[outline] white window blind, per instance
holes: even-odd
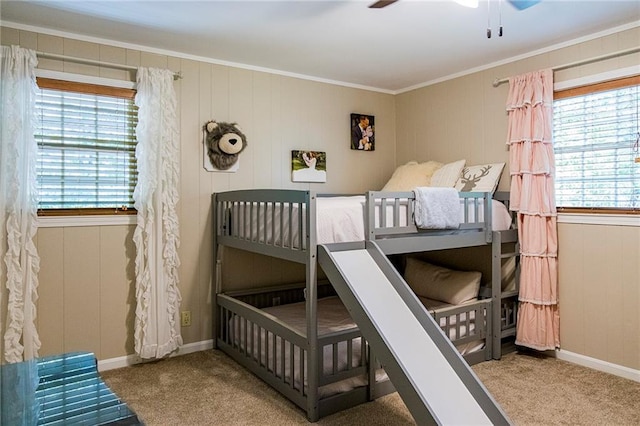
[[[133,100],[133,91],[127,90],[127,96],[92,93],[97,86],[82,84],[72,84],[71,90],[62,84],[53,84],[54,88],[43,87],[39,80],[40,88],[37,93],[36,104],[37,120],[35,137],[38,145],[38,165],[39,208],[43,210],[54,209],[89,209],[104,208],[125,209],[133,207],[133,193],[137,180],[135,152],[136,143],[135,130],[137,122],[137,109]]]
[[[631,209],[640,208],[640,155],[637,144],[640,121],[639,113],[640,109],[639,101],[640,85],[634,85],[558,98],[554,102],[554,148],[556,164],[556,202],[559,207]]]

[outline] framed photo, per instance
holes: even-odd
[[[316,151],[291,150],[291,159],[292,181],[295,182],[317,182],[322,183],[326,182],[326,152]]]
[[[351,138],[350,145],[352,150],[371,151],[375,151],[375,127],[374,116],[355,113],[351,113]]]

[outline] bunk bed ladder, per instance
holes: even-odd
[[[508,418],[475,375],[472,370],[389,261],[374,241],[318,245],[318,261],[379,360],[414,418],[418,424],[509,424]]]

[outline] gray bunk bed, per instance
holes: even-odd
[[[359,330],[337,298],[330,283],[318,279],[317,247],[326,238],[318,236],[318,200],[327,197],[310,191],[265,189],[232,191],[213,194],[215,285],[214,316],[214,345],[269,384],[305,411],[310,421],[393,392],[393,387]],[[388,256],[473,246],[492,246],[491,284],[482,287],[478,301],[429,311],[456,347],[480,341],[479,349],[463,355],[470,364],[501,356],[502,340],[515,333],[517,288],[508,293],[502,290],[501,268],[503,259],[517,255],[517,232],[513,224],[502,230],[492,229],[492,197],[490,193],[460,193],[462,216],[460,227],[454,230],[423,230],[416,227],[413,217],[415,199],[413,192],[387,192],[371,191],[361,198],[362,235],[345,237],[372,240]],[[229,292],[222,281],[222,247],[231,247],[299,263],[305,265],[305,283]],[[508,203],[508,193],[495,193],[495,199]]]

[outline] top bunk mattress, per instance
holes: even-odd
[[[364,222],[366,206],[365,196],[343,196],[339,197],[318,197],[316,204],[317,216],[317,238],[318,244],[342,242],[361,241],[365,239]],[[497,231],[502,231],[510,229],[512,222],[511,214],[503,203],[492,199],[492,230]],[[477,219],[475,215],[475,209],[468,207],[465,220],[465,205],[461,199],[459,214],[460,223],[467,222],[484,221],[483,215],[484,209],[479,207]],[[407,226],[407,203],[400,203],[400,221],[399,226]],[[380,206],[376,206],[375,211],[376,224],[380,224]],[[393,214],[387,214],[387,226],[392,226]],[[390,212],[393,206],[389,205],[385,208]]]
[[[295,204],[276,208],[270,203],[259,202],[234,208],[231,214],[231,234],[264,244],[282,245],[282,241],[291,242],[284,246],[295,247],[301,239],[298,223],[304,219],[304,212]],[[353,196],[334,196],[330,197],[320,196],[316,198],[316,242],[320,244],[361,241],[365,240],[366,197],[362,194]],[[385,216],[386,226],[393,226],[394,215],[392,210],[397,208],[399,221],[396,226],[407,227],[407,213],[408,203],[406,200],[397,206],[386,205],[386,215],[381,215],[382,209],[380,205],[375,205],[375,217],[376,225],[380,225],[380,216]],[[492,230],[497,231],[509,230],[513,220],[506,206],[497,200],[492,200]],[[472,208],[461,199],[459,213],[459,223],[484,221],[483,199],[479,199],[479,209]]]

